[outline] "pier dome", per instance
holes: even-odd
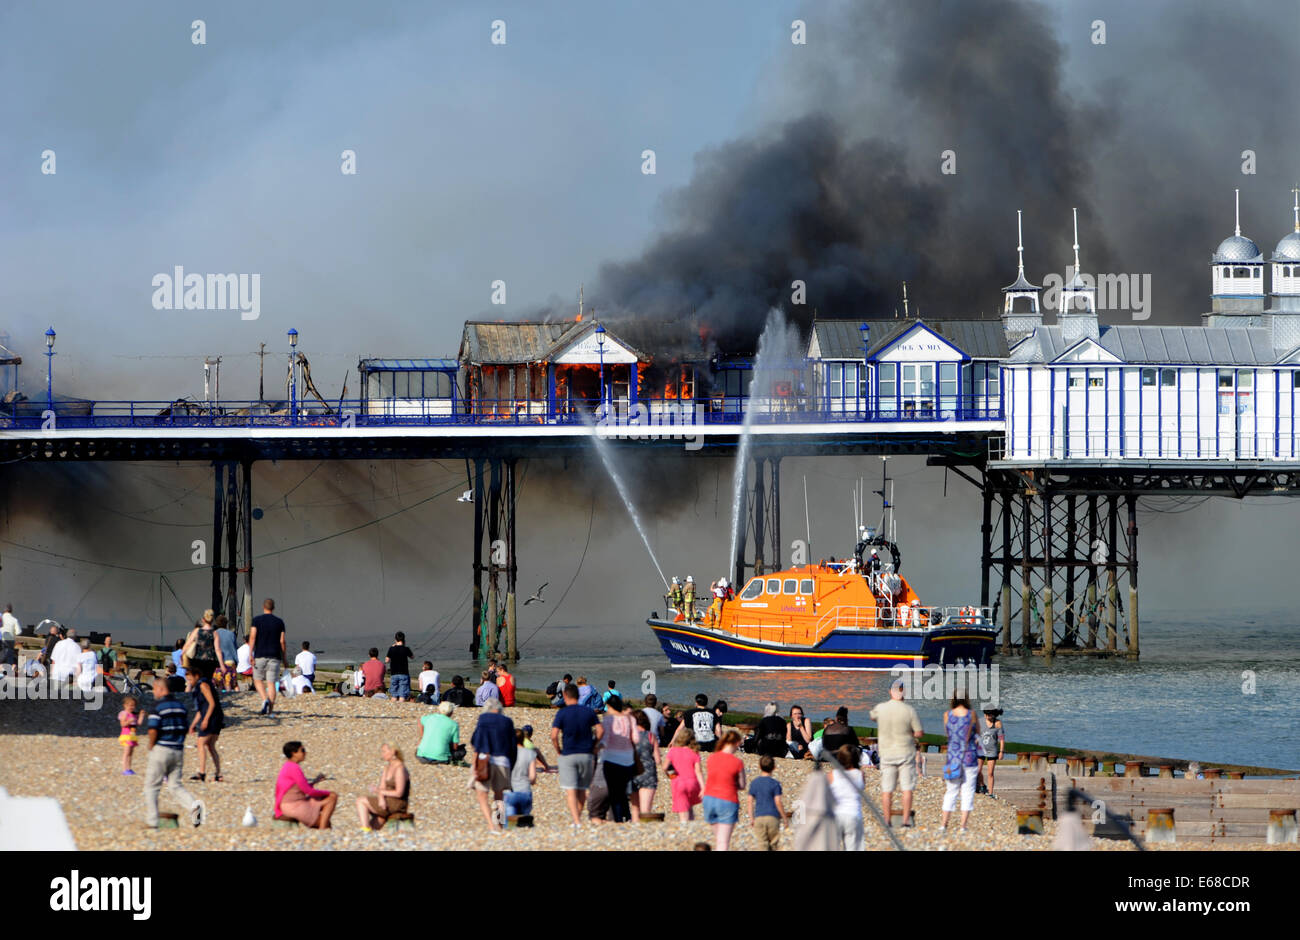
[[[1282,238],[1277,245],[1272,260],[1282,262],[1300,262],[1300,232],[1293,231]]]
[[[1238,233],[1223,240],[1213,255],[1211,263],[1256,262],[1262,261],[1262,253],[1257,244],[1251,239]]]

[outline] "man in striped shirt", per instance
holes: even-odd
[[[184,680],[174,676],[169,678],[156,676],[153,683],[155,705],[147,721],[149,752],[144,783],[147,828],[157,829],[159,820],[158,797],[164,778],[171,794],[188,814],[193,826],[198,827],[204,820],[205,810],[203,803],[192,796],[183,785],[183,749],[189,723],[185,705],[175,695],[184,690]]]

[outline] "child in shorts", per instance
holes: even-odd
[[[123,764],[122,775],[134,775],[131,765],[133,753],[138,744],[137,729],[140,723],[141,713],[137,699],[131,696],[125,696],[122,703],[123,708],[117,717],[120,728],[119,743],[123,749]]]

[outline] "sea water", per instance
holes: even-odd
[[[998,656],[998,696],[1009,741],[1300,770],[1300,747],[1295,730],[1296,703],[1300,700],[1300,625],[1282,615],[1206,617],[1203,612],[1154,616],[1141,625],[1142,656],[1138,662],[1059,657],[1048,667],[1040,657]],[[566,626],[551,624],[530,644],[514,672],[519,687],[542,688],[565,673],[584,675],[600,690],[613,678],[621,692],[639,701],[651,687],[663,701],[686,705],[698,693],[726,700],[730,708],[758,713],[769,700],[777,701],[784,716],[797,703],[816,722],[844,704],[854,724],[870,724],[868,709],[888,697],[889,671],[747,671],[671,667],[648,627],[631,631],[630,625]],[[417,652],[434,660],[446,683],[455,672],[476,676],[479,669],[467,660],[459,634],[441,650]],[[927,732],[940,732],[945,701],[914,701]]]

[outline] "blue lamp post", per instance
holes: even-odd
[[[859,388],[858,395],[863,411],[867,410],[867,358],[870,340],[870,326],[864,322],[859,328],[864,357],[859,378]]]
[[[52,381],[52,359],[55,354],[54,347],[56,337],[56,333],[52,326],[45,331],[47,350],[47,408],[53,412]]]
[[[595,329],[596,338],[600,359],[600,383],[601,415],[604,416],[606,404],[606,392],[603,361],[603,351],[606,338],[606,331],[602,324],[598,323]]]
[[[290,387],[291,401],[290,416],[291,424],[296,423],[296,368],[295,357],[298,340],[298,332],[295,327],[288,330],[288,337],[290,345],[289,363],[290,369]]]

